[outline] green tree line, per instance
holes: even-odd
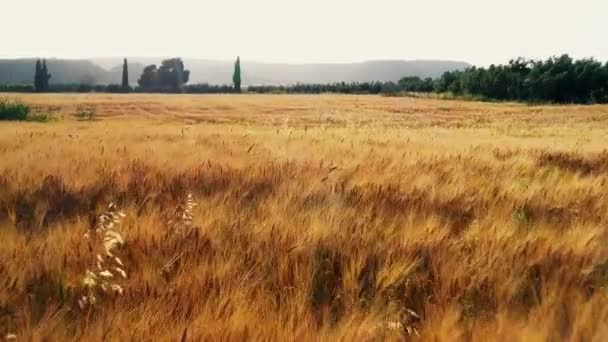
[[[603,64],[593,59],[573,60],[568,54],[541,61],[528,60],[521,58],[512,60],[506,65],[492,65],[487,68],[478,68],[474,67],[461,71],[447,72],[441,77],[434,81],[434,91],[441,93],[448,92],[458,95],[473,95],[492,100],[510,100],[528,102],[585,103],[608,103],[608,63]]]
[[[522,58],[509,61],[507,65],[492,65],[486,68],[472,67],[464,70],[447,72],[435,79],[405,76],[397,82],[342,82],[327,84],[298,84],[287,86],[260,85],[246,87],[244,91],[252,93],[318,94],[323,93],[360,94],[379,94],[396,95],[413,92],[420,93],[448,93],[458,96],[464,96],[492,100],[500,100],[532,102],[579,103],[608,103],[608,64],[592,59],[573,60],[568,54],[543,60],[529,60]],[[123,62],[122,84],[98,85],[74,84],[49,84],[50,74],[45,60],[37,60],[35,67],[34,85],[0,85],[0,91],[7,92],[103,92],[116,93],[133,92],[204,93],[241,93],[241,59],[237,57],[232,78],[233,85],[188,84],[190,73],[180,58],[164,60],[159,67],[152,65],[145,67],[136,87],[132,88],[129,84],[127,59]]]

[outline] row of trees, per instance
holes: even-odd
[[[62,83],[60,84],[50,84],[48,88],[43,92],[50,93],[89,93],[93,92],[102,93],[148,93],[152,92],[165,93],[177,93],[172,89],[154,89],[156,90],[145,89],[139,86],[131,87],[118,84],[100,85],[73,83]],[[184,85],[180,93],[203,94],[222,94],[235,93],[236,91],[233,85],[212,85],[204,83],[205,84],[198,84]],[[35,88],[30,84],[8,84],[6,85],[0,85],[0,93],[5,92],[17,92],[21,93],[36,92]]]
[[[163,60],[159,68],[154,64],[145,67],[138,81],[139,87],[134,90],[145,92],[168,92],[209,91],[216,92],[229,90],[228,92],[241,92],[241,81],[240,58],[238,56],[235,64],[233,76],[233,85],[230,90],[224,86],[194,85],[191,90],[185,86],[189,79],[190,71],[185,69],[183,61],[179,58]],[[107,86],[95,85],[90,85],[66,84],[49,86],[50,75],[46,64],[46,60],[37,60],[34,79],[34,90],[38,92],[49,92],[54,91],[58,92],[67,91],[87,92],[90,91],[103,91],[120,93],[133,91],[129,83],[128,60],[125,58],[123,62],[122,77],[122,81],[120,85],[111,84]],[[26,85],[9,85],[7,86],[0,86],[0,90],[15,91],[22,91],[31,89]]]
[[[29,85],[14,84],[8,85],[0,85],[0,91],[15,92],[26,92],[30,91],[41,92],[88,92],[92,91],[125,92],[132,91],[129,83],[127,59],[125,57],[123,65],[122,78],[122,82],[121,86],[112,84],[107,86],[98,86],[86,84],[56,84],[50,85],[49,81],[52,75],[49,73],[46,61],[45,59],[36,61],[33,87]]]
[[[451,93],[457,96],[471,96],[484,99],[530,102],[579,103],[608,103],[608,62],[603,64],[593,59],[575,60],[566,54],[543,61],[528,60],[523,58],[512,60],[506,65],[492,65],[487,68],[472,67],[467,70],[447,72],[437,79],[414,77],[405,77],[396,82],[378,82],[319,84],[300,84],[292,86],[269,86],[249,87],[248,92],[265,93],[344,93],[395,94],[411,92],[426,93]]]
[[[361,82],[322,84],[299,84],[288,86],[248,86],[247,91],[253,93],[303,93],[308,94],[331,93],[358,94],[397,94],[405,92],[422,92],[451,93],[457,96],[468,95],[493,100],[510,100],[530,102],[587,103],[608,103],[608,63],[603,64],[593,59],[573,60],[568,54],[541,61],[522,59],[511,60],[507,65],[492,65],[487,68],[472,67],[466,70],[447,72],[437,79],[413,77],[405,77],[397,82]],[[186,85],[189,79],[190,73],[180,58],[164,60],[159,67],[152,65],[145,67],[135,90],[129,85],[128,64],[125,58],[123,65],[122,83],[118,85],[99,86],[83,85],[49,85],[50,76],[45,60],[37,60],[34,81],[34,90],[40,92],[46,91],[111,92],[174,92],[197,93],[241,93],[241,73],[240,60],[238,56],[234,66],[233,85],[214,85],[204,84]],[[25,91],[32,86],[9,85],[0,87],[1,91]]]
[[[205,84],[186,86],[189,79],[190,71],[185,69],[184,64],[180,58],[175,58],[162,61],[161,65],[158,69],[155,65],[150,65],[145,68],[138,82],[140,89],[144,91],[167,92],[182,92],[191,93],[202,92],[217,93],[222,92],[237,93],[241,93],[241,77],[240,58],[238,56],[234,66],[233,81],[233,86],[213,86]],[[126,60],[123,69],[123,87],[125,80],[126,70]]]
[[[450,93],[457,96],[469,96],[491,100],[502,100],[530,102],[581,103],[608,103],[608,63],[602,63],[593,59],[575,60],[566,54],[543,61],[528,60],[523,58],[512,60],[506,65],[492,65],[487,68],[472,67],[467,70],[447,72],[437,79],[414,77],[405,77],[396,82],[377,82],[321,84],[299,84],[292,86],[270,86],[248,87],[248,92],[265,93],[338,93],[353,94],[362,93],[395,95],[401,93],[415,92],[420,93]]]
[[[265,94],[276,93],[299,94],[341,93],[344,94],[381,94],[388,83],[376,82],[337,82],[339,83],[323,84],[299,84],[288,86],[273,86],[269,85],[253,86],[249,86],[247,89],[248,92]]]
[[[522,58],[510,61],[508,65],[492,65],[487,68],[477,68],[473,67],[463,71],[446,72],[442,77],[435,81],[433,91],[442,93],[449,92],[458,95],[472,95],[494,100],[510,100],[530,102],[587,103],[608,103],[608,63],[604,64],[593,59],[573,60],[568,54],[542,61],[527,60]]]

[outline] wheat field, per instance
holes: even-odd
[[[608,330],[608,106],[538,106],[370,96],[302,96],[262,95],[218,96],[156,95],[11,95],[57,118],[49,123],[0,123],[0,334],[26,341],[197,341],[201,340],[356,341],[410,340],[435,341],[606,341]],[[97,117],[91,121],[77,121],[72,115],[80,108],[94,109]]]

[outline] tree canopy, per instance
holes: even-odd
[[[189,80],[190,71],[184,69],[184,64],[180,58],[175,58],[162,61],[161,65],[158,69],[156,65],[150,65],[144,68],[143,72],[138,81],[139,86],[145,90],[162,91],[182,91],[184,86]]]

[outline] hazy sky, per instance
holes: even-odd
[[[608,0],[368,0],[364,1],[350,0],[213,0],[2,0],[2,13],[0,20],[0,58],[35,56],[71,58],[122,56],[171,56],[231,59],[238,55],[247,60],[299,63],[306,62],[350,62],[374,59],[449,59],[466,61],[479,65],[505,62],[515,56],[542,58],[567,52],[578,58],[591,56],[608,61]]]

